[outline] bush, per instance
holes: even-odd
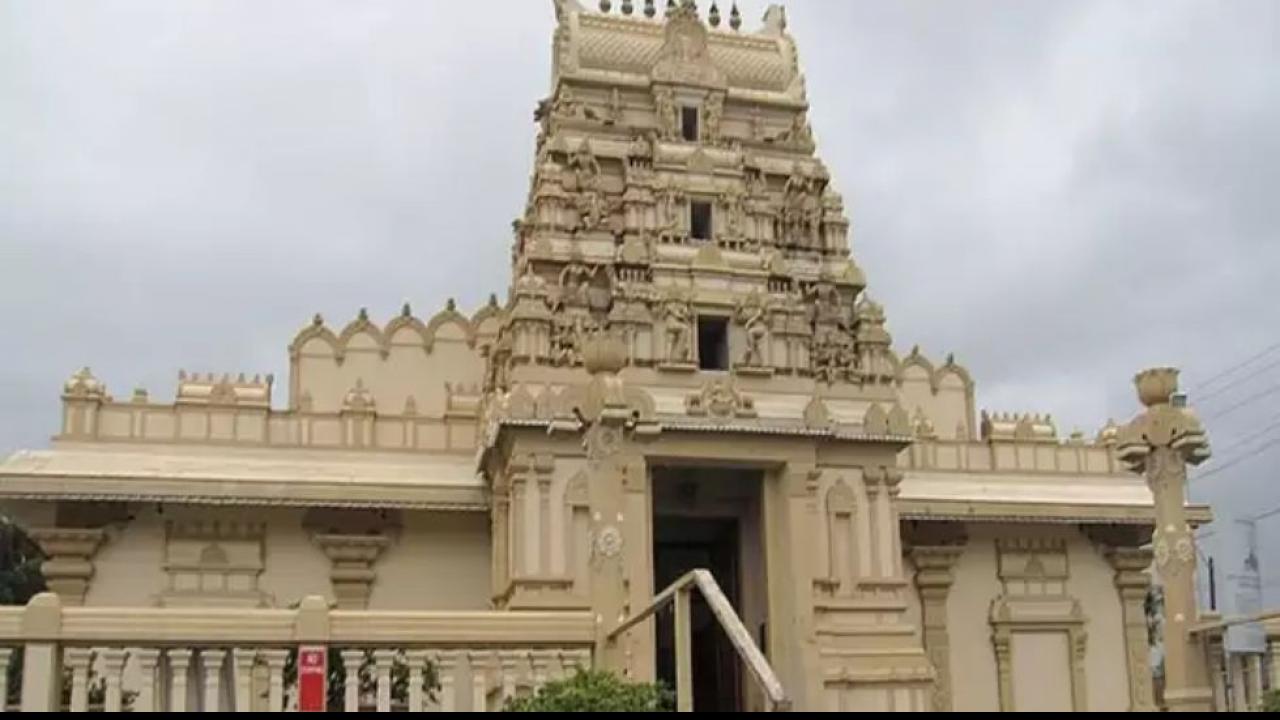
[[[548,683],[531,696],[509,700],[503,712],[668,712],[674,709],[674,694],[661,684],[628,683],[610,673],[602,671],[580,671],[571,678]]]
[[[1274,689],[1264,694],[1261,708],[1259,709],[1263,712],[1280,712],[1280,689]]]

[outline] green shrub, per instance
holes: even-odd
[[[1280,712],[1280,689],[1273,689],[1264,695],[1260,710],[1263,712]]]
[[[674,709],[674,694],[660,684],[626,682],[610,673],[602,671],[580,671],[571,678],[548,683],[533,695],[508,701],[504,712],[666,712]]]

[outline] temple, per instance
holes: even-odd
[[[556,0],[551,92],[536,105],[537,152],[525,211],[514,223],[510,289],[469,315],[450,302],[421,318],[408,305],[385,322],[362,310],[346,325],[315,317],[289,342],[287,379],[180,372],[172,403],[139,391],[117,398],[86,368],[62,387],[62,422],[50,449],[17,452],[0,466],[0,499],[44,550],[49,591],[12,623],[54,631],[0,636],[27,639],[22,706],[36,709],[51,693],[32,672],[68,668],[71,710],[93,705],[95,679],[103,678],[107,709],[278,710],[299,702],[289,669],[299,642],[339,648],[346,673],[345,708],[488,710],[578,666],[597,666],[637,680],[666,679],[698,710],[1155,710],[1145,608],[1155,508],[1147,483],[1118,460],[1119,426],[1108,421],[1095,436],[1062,436],[1048,414],[977,412],[974,380],[957,360],[897,346],[850,243],[850,221],[808,119],[809,97],[784,9],[771,6],[757,29],[745,29],[739,8],[674,3]],[[401,664],[422,681],[404,693],[390,678]],[[676,597],[675,608],[646,616],[655,599]],[[1190,522],[1208,522],[1208,508],[1191,506]]]

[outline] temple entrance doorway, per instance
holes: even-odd
[[[693,569],[709,570],[757,643],[769,655],[765,644],[767,615],[762,512],[762,471],[691,467],[659,467],[653,471],[653,567],[655,591],[661,591]],[[699,712],[727,712],[749,710],[758,704],[737,653],[700,594],[694,592],[691,610],[694,709]],[[657,676],[671,687],[675,686],[674,614],[669,609],[658,615],[656,644]]]

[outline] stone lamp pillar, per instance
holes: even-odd
[[[1121,429],[1117,445],[1118,457],[1132,472],[1144,474],[1154,497],[1156,525],[1152,538],[1155,564],[1164,587],[1165,609],[1164,637],[1166,703],[1171,711],[1212,711],[1213,696],[1204,653],[1189,630],[1199,619],[1195,593],[1196,548],[1193,530],[1187,521],[1186,505],[1187,465],[1199,465],[1210,456],[1208,442],[1201,423],[1184,403],[1174,401],[1178,388],[1178,369],[1156,368],[1141,372],[1135,378],[1138,396],[1146,410]]]

